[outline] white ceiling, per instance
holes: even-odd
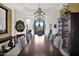
[[[37,3],[10,3],[8,4],[12,6],[12,7],[17,9],[25,13],[26,13],[26,15],[30,16],[34,16],[34,12],[39,8],[39,4],[41,9],[42,7],[42,9],[46,14],[46,16],[50,16],[54,15],[62,9],[63,5],[63,3],[39,3],[41,4]],[[6,2],[6,4],[7,4],[7,3]]]

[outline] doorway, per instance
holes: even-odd
[[[45,24],[44,20],[40,19],[36,20],[35,19],[34,26],[34,34],[36,34],[40,36],[42,36],[44,34],[45,30]]]

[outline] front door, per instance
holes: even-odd
[[[44,34],[45,28],[45,24],[44,20],[38,19],[40,20],[35,20],[34,25],[34,33],[40,36]]]

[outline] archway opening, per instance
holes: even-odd
[[[40,36],[42,36],[44,34],[45,30],[45,24],[44,20],[40,19],[36,20],[35,19],[34,26],[34,33]]]

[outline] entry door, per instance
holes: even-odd
[[[44,34],[45,28],[45,24],[44,20],[40,19],[39,20],[35,20],[34,25],[34,33],[40,36]]]

